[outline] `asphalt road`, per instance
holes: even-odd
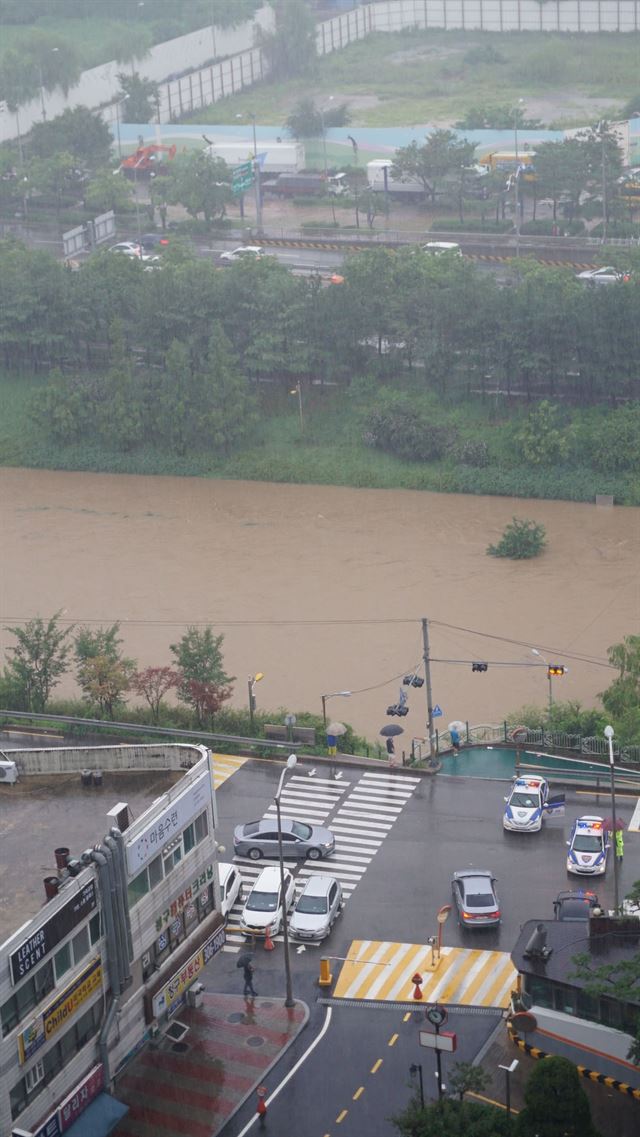
[[[418,1031],[424,1025],[424,1010],[408,1011],[406,1006],[353,1003],[325,997],[317,985],[320,956],[345,957],[356,939],[421,945],[437,930],[436,911],[450,900],[451,872],[470,866],[492,869],[497,877],[503,915],[502,927],[474,933],[458,927],[453,916],[444,927],[444,945],[509,952],[525,920],[551,917],[556,892],[582,883],[565,873],[566,841],[573,819],[586,812],[609,814],[609,796],[568,792],[566,817],[547,820],[540,834],[521,835],[504,832],[501,821],[506,782],[453,779],[441,774],[418,783],[389,828],[346,903],[345,911],[321,949],[310,947],[300,953],[293,943],[291,957],[294,996],[304,1000],[312,1010],[309,1025],[266,1080],[270,1104],[265,1124],[255,1124],[255,1102],[250,1100],[223,1132],[223,1137],[239,1137],[260,1132],[297,1137],[393,1137],[390,1116],[405,1107],[411,1095],[409,1066],[421,1063],[426,1098],[435,1097],[435,1055],[419,1046]],[[272,801],[282,768],[281,763],[250,761],[217,791],[220,839],[227,847],[226,859],[231,859],[233,825],[261,817]],[[455,1061],[471,1061],[500,1027],[500,1012],[476,1007],[452,1012],[447,1027],[458,1034],[457,1054],[443,1057],[443,1079],[446,1085],[448,1067]],[[256,948],[256,986],[261,996],[284,995],[283,952],[280,943],[271,954]],[[640,876],[640,842],[629,832],[621,875],[622,893]],[[296,768],[296,794],[312,798],[324,788],[316,779],[327,776],[327,768],[316,768],[315,777],[309,777],[310,763]],[[237,989],[234,955],[224,955],[208,982],[224,989]],[[345,799],[360,782],[364,771],[346,767],[341,769]],[[613,903],[611,865],[605,880],[593,884],[605,906]],[[636,800],[619,798],[618,813],[628,822]],[[406,775],[398,771],[395,781],[402,786]],[[331,965],[336,977],[341,967],[336,959]],[[331,858],[323,867],[331,873]]]

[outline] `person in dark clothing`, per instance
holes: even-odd
[[[243,965],[244,989],[243,993],[245,997],[256,997],[257,993],[254,988],[253,981],[254,968],[250,960],[247,960]]]

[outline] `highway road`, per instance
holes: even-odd
[[[557,892],[577,884],[566,872],[566,839],[574,818],[586,812],[609,814],[609,795],[568,791],[566,817],[547,820],[540,834],[506,834],[501,821],[506,782],[446,777],[422,778],[408,771],[337,768],[341,777],[330,779],[327,768],[300,763],[284,784],[283,814],[327,823],[337,836],[336,854],[321,865],[291,863],[301,884],[310,872],[329,872],[341,879],[347,900],[343,914],[322,947],[291,948],[293,992],[311,1007],[311,1023],[267,1080],[271,1095],[319,1037],[307,1058],[270,1104],[266,1132],[307,1137],[358,1137],[362,1133],[393,1137],[389,1115],[405,1106],[411,1095],[409,1065],[422,1063],[427,1096],[434,1095],[434,1056],[418,1046],[418,1028],[424,1024],[422,1012],[411,1011],[412,973],[428,959],[427,936],[437,934],[436,911],[450,901],[451,872],[466,867],[491,868],[497,877],[503,916],[501,928],[472,932],[458,927],[453,916],[445,923],[443,943],[448,960],[455,960],[455,972],[424,974],[425,1005],[437,996],[443,1003],[462,1004],[452,1015],[460,1046],[452,1061],[472,1060],[497,1026],[513,980],[509,953],[525,920],[551,917]],[[233,826],[239,822],[260,818],[271,809],[282,764],[250,760],[218,786],[219,836],[231,860]],[[283,950],[278,936],[274,953],[256,949],[256,985],[261,997],[284,996]],[[219,989],[238,989],[234,958],[245,946],[244,938],[235,930],[233,910],[224,954],[207,981]],[[628,832],[620,889],[626,892],[640,875],[640,836]],[[223,1137],[241,1137],[254,1115],[255,1102],[249,1102],[225,1129]],[[317,985],[320,956],[332,957],[333,986],[326,1000]],[[606,878],[594,886],[605,906],[612,904],[611,867]],[[264,864],[237,859],[243,876],[250,884]],[[636,800],[619,797],[618,812],[628,824]],[[359,963],[342,965],[345,956]]]

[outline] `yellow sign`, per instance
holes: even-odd
[[[46,1039],[51,1038],[73,1016],[75,1012],[102,984],[102,972],[101,961],[98,957],[74,981],[43,1013],[44,1032]]]

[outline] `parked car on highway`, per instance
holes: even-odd
[[[264,935],[268,928],[272,936],[278,934],[282,926],[283,919],[293,902],[295,894],[294,878],[287,869],[284,874],[284,893],[281,887],[279,866],[269,866],[262,870],[246,900],[240,919],[240,929],[246,935]]]
[[[243,881],[236,865],[220,862],[218,864],[221,899],[221,912],[226,921],[233,905],[242,898],[243,886]]]
[[[283,855],[285,859],[304,857],[316,861],[332,854],[335,848],[335,839],[333,833],[328,829],[298,821],[282,818],[282,837]],[[278,830],[275,819],[268,818],[237,826],[234,831],[234,850],[236,854],[258,860],[263,856],[275,858],[279,856]]]
[[[610,842],[608,832],[605,828],[603,818],[595,815],[584,815],[575,821],[567,844],[569,851],[567,858],[567,872],[583,875],[601,875],[605,873]]]
[[[611,266],[604,266],[596,269],[586,270],[577,274],[577,279],[585,283],[593,285],[605,285],[623,282],[628,282],[630,279],[630,274],[626,272],[621,272]]]
[[[256,246],[243,246],[230,251],[221,253],[219,259],[224,265],[232,263],[245,259],[258,259],[265,255],[265,251],[262,247]]]
[[[597,895],[593,891],[579,890],[559,892],[554,903],[554,919],[562,922],[581,922],[588,921],[592,912],[601,911]]]
[[[494,886],[496,882],[491,871],[471,869],[453,873],[452,892],[458,915],[458,921],[461,926],[469,928],[476,928],[499,925],[501,921],[501,913],[498,899]]]
[[[563,817],[565,809],[565,793],[550,795],[548,782],[542,777],[525,776],[514,779],[510,794],[503,799],[506,803],[503,816],[503,827],[508,831],[535,832],[541,830],[543,815],[550,814]]]
[[[123,241],[117,243],[109,248],[108,252],[122,254],[131,257],[139,258],[142,254],[142,250],[139,243],[130,241]]]
[[[342,890],[338,879],[328,875],[311,875],[294,908],[289,925],[289,931],[296,939],[320,940],[325,938],[330,932],[343,906]]]
[[[421,250],[426,253],[437,256],[450,255],[458,257],[462,257],[462,251],[460,245],[454,242],[439,242],[429,242],[421,246]]]

